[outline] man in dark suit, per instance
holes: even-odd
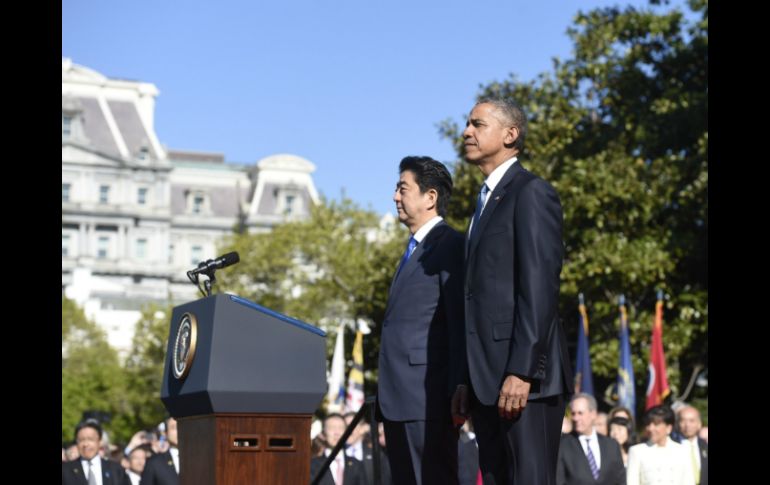
[[[76,425],[75,436],[80,458],[72,461],[62,463],[62,485],[131,485],[128,477],[120,464],[102,458],[98,455],[102,434],[102,428],[95,419],[88,419]]]
[[[618,443],[613,439],[596,432],[594,424],[597,416],[597,404],[595,398],[589,394],[579,393],[572,398],[570,405],[574,429],[571,433],[562,436],[558,460],[556,478],[556,485],[626,485],[625,468]]]
[[[421,484],[457,484],[457,431],[452,424],[449,406],[453,389],[449,376],[455,363],[449,360],[450,353],[458,354],[462,346],[462,274],[464,237],[443,222],[452,188],[451,176],[444,165],[428,157],[406,157],[399,163],[400,176],[394,197],[399,219],[409,230],[412,236],[393,279],[382,325],[377,400],[377,417],[384,425],[393,482],[400,485]]]
[[[708,485],[708,446],[707,442],[698,436],[702,427],[702,423],[699,411],[693,407],[688,405],[681,408],[677,411],[679,430],[683,437],[680,441],[684,446],[688,446],[688,453],[690,457],[696,481],[696,485]]]
[[[178,442],[177,423],[174,418],[170,417],[165,421],[166,433],[166,438],[170,448],[165,452],[154,455],[147,460],[141,478],[141,485],[179,485],[179,457]]]
[[[319,485],[365,485],[367,482],[363,463],[355,458],[346,455],[343,447],[319,480]],[[346,422],[342,415],[334,413],[329,415],[324,419],[322,435],[325,446],[323,454],[312,458],[310,469],[310,481],[314,478],[346,430]]]
[[[478,102],[470,114],[463,135],[467,162],[476,165],[486,177],[469,230],[467,242],[464,291],[465,307],[466,353],[456,356],[465,366],[451,404],[457,420],[470,409],[479,445],[480,463],[485,485],[514,483],[518,485],[550,484],[554,482],[561,428],[567,396],[573,390],[565,336],[557,314],[557,308],[563,252],[561,207],[557,193],[548,183],[524,169],[516,158],[523,146],[527,125],[524,112],[508,99],[489,99]]]

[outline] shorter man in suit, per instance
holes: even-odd
[[[678,409],[678,420],[679,430],[683,437],[681,444],[685,445],[688,449],[697,485],[708,485],[708,443],[699,437],[699,433],[702,427],[701,417],[699,411],[693,407],[688,405]]]
[[[97,420],[88,419],[76,425],[75,434],[75,440],[77,444],[80,457],[76,460],[62,463],[62,485],[130,485],[130,481],[120,464],[101,458],[99,452],[102,435],[102,429]]]
[[[574,428],[571,433],[562,435],[557,465],[556,485],[625,485],[625,470],[619,446],[617,442],[597,432],[594,425],[597,415],[597,403],[594,397],[585,393],[578,393],[571,400],[570,407]]]
[[[364,466],[362,462],[350,456],[346,456],[344,449],[341,449],[320,480],[319,485],[366,485]],[[322,435],[326,447],[321,456],[313,457],[311,461],[310,474],[310,481],[316,475],[346,430],[345,418],[337,412],[329,415],[324,419]]]
[[[453,426],[450,414],[451,374],[457,374],[458,359],[450,360],[449,355],[460,355],[463,348],[463,310],[462,277],[464,237],[444,222],[452,187],[451,175],[443,164],[429,157],[404,157],[399,166],[400,175],[393,198],[400,220],[409,230],[411,237],[393,279],[383,320],[378,368],[377,419],[384,423],[393,482],[400,485],[452,485],[457,483],[457,431]]]
[[[151,456],[151,449],[149,444],[142,444],[133,448],[126,457],[128,463],[126,471],[132,485],[140,485],[142,474],[146,464],[147,459]]]
[[[173,417],[169,417],[165,422],[166,432],[166,437],[169,447],[167,451],[154,455],[147,460],[141,478],[141,485],[179,485],[179,454],[178,445],[177,422]]]

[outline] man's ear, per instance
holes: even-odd
[[[515,126],[510,126],[507,130],[504,142],[506,146],[510,146],[518,139],[519,135],[519,129]]]
[[[432,206],[431,208],[436,207],[438,199],[438,194],[436,190],[437,189],[430,188],[426,193],[427,197],[428,196]]]

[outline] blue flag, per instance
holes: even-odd
[[[588,341],[589,325],[586,309],[583,299],[583,294],[578,295],[580,300],[579,309],[579,323],[577,345],[577,353],[575,369],[575,382],[574,380],[575,393],[583,392],[594,396],[593,380]]]
[[[620,331],[619,335],[620,343],[620,357],[617,380],[617,387],[618,405],[623,406],[631,410],[633,417],[635,417],[635,395],[633,367],[631,359],[631,353],[626,309],[624,296],[620,295]]]

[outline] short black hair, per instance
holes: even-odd
[[[435,189],[438,195],[437,204],[437,211],[440,216],[445,217],[447,212],[448,205],[453,186],[451,175],[444,164],[426,156],[407,156],[401,160],[399,167],[399,174],[407,170],[413,173],[415,180],[419,187],[422,194],[431,189]]]
[[[77,436],[80,430],[88,427],[92,428],[97,431],[100,441],[103,433],[101,426],[97,420],[92,418],[79,422],[75,429],[75,440],[77,443]]]
[[[673,426],[675,422],[675,416],[673,411],[668,406],[662,405],[658,405],[647,410],[643,417],[643,425],[646,426],[653,422],[657,423],[661,421],[669,425]]]

